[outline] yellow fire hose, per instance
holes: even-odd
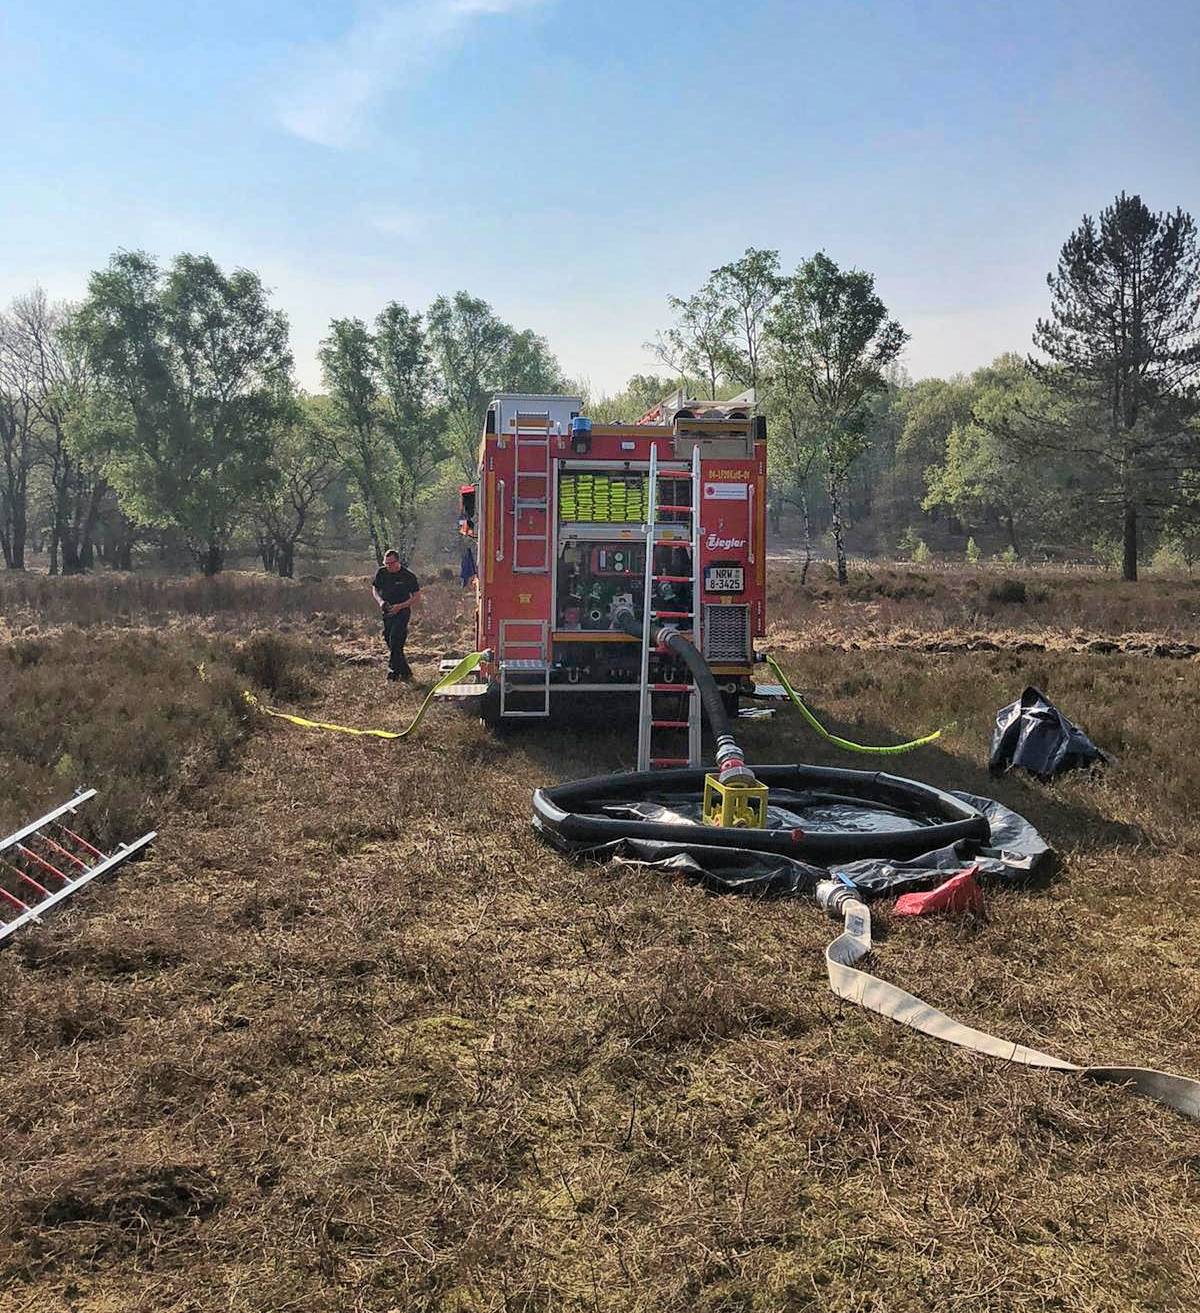
[[[339,733],[392,740],[403,739],[418,727],[425,715],[433,699],[439,691],[463,680],[478,667],[484,656],[483,652],[474,652],[465,657],[450,671],[445,674],[430,688],[412,721],[401,731],[392,731],[375,728],[356,728],[333,723],[319,722],[267,706],[248,690],[243,691],[242,696],[247,703],[268,716],[284,720],[301,727]],[[202,679],[204,674],[202,665],[199,669]]]
[[[403,730],[397,731],[369,728],[355,728],[332,723],[319,722],[271,708],[262,703],[248,691],[243,694],[248,702],[269,716],[285,720],[297,726],[353,735],[393,740],[404,738],[419,726],[433,699],[440,690],[459,682],[476,669],[483,658],[483,652],[475,652],[468,655],[451,670],[441,677],[428,691],[412,721]]]
[[[873,746],[858,744],[830,733],[823,727],[793,688],[774,658],[768,655],[765,661],[774,672],[788,696],[806,721],[823,739],[844,750],[866,754],[883,755],[904,753],[938,740],[944,731],[940,729],[920,738],[896,745],[886,746]]]
[[[354,735],[392,740],[405,738],[420,725],[433,699],[440,690],[458,683],[476,670],[484,655],[476,651],[468,655],[431,687],[412,721],[401,731],[351,727],[333,723],[316,721],[268,706],[247,690],[243,695],[247,703],[269,716],[287,721],[300,727]],[[944,731],[939,730],[916,740],[892,746],[873,746],[857,744],[830,733],[819,722],[794,689],[773,657],[767,656],[767,663],[774,672],[790,699],[810,726],[827,741],[838,747],[854,752],[883,755],[903,753],[937,740]]]

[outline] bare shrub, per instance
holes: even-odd
[[[364,617],[372,611],[367,579],[341,578],[294,582],[257,574],[227,572],[213,577],[166,578],[148,574],[101,573],[84,576],[56,577],[10,572],[0,575],[0,612],[7,620],[43,626],[69,624],[85,627],[175,622],[181,619],[207,620],[224,627],[241,628],[270,622],[303,620],[315,613]]]
[[[1026,582],[1020,579],[1010,578],[1004,578],[995,582],[989,587],[987,596],[991,602],[1003,604],[1025,604],[1028,600],[1028,592]]]
[[[271,631],[262,630],[252,633],[237,649],[233,657],[233,667],[260,688],[282,699],[301,699],[312,695],[315,689],[312,679],[313,672],[330,661],[328,653],[312,644]]]
[[[221,647],[176,636],[75,630],[0,650],[0,755],[12,766],[0,776],[0,822],[9,830],[86,786],[100,788],[101,796],[85,813],[103,847],[149,827],[180,788],[195,787],[230,761],[234,747],[244,738],[253,712],[241,695],[246,682],[235,673]]]

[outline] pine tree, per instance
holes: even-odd
[[[1048,359],[1033,366],[1061,397],[1077,404],[1075,424],[1045,429],[1039,436],[1091,465],[1101,498],[1119,510],[1124,578],[1136,580],[1141,518],[1171,507],[1182,470],[1196,461],[1196,440],[1189,422],[1200,409],[1200,251],[1193,218],[1181,210],[1153,215],[1138,196],[1122,194],[1095,220],[1087,215],[1062,248],[1056,271],[1047,277],[1051,293],[1050,317],[1038,321],[1034,341]]]

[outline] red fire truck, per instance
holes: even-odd
[[[583,413],[580,397],[499,395],[487,410],[476,485],[464,488],[461,524],[475,539],[478,574],[476,648],[487,653],[482,670],[484,719],[548,717],[553,703],[568,697],[635,693],[640,701],[639,766],[700,763],[700,701],[688,672],[654,636],[668,625],[685,632],[708,663],[730,703],[751,686],[754,638],[764,636],[766,434],[752,402],[696,403],[677,395],[632,424],[593,424]]]

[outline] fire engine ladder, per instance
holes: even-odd
[[[97,794],[93,788],[79,793],[66,803],[0,841],[0,908],[13,919],[0,919],[0,942],[30,923],[40,923],[43,916],[98,877],[114,869],[152,842],[157,835],[152,831],[106,855],[68,827],[64,820]]]
[[[543,620],[507,619],[500,622],[499,642],[500,696],[500,717],[505,718],[547,718],[550,712],[549,622]]]
[[[685,682],[650,681],[651,635],[659,623],[675,622],[681,630],[690,631],[698,650],[701,644],[700,601],[700,449],[695,447],[690,466],[691,501],[684,505],[676,497],[666,503],[660,500],[659,478],[671,477],[676,489],[687,475],[688,467],[684,462],[659,463],[657,450],[652,446],[648,478],[646,549],[639,707],[638,771],[701,764],[702,733],[699,691],[689,671]],[[656,584],[691,584],[691,611],[662,609],[655,601]],[[670,574],[657,567],[657,549],[666,546],[685,549],[690,554],[691,574]],[[658,754],[655,743],[656,732],[687,732],[687,756]],[[688,538],[665,537],[667,530],[674,527],[659,523],[659,516],[668,512],[687,517]],[[676,710],[674,716],[660,709],[657,699],[673,697]],[[664,463],[671,473],[663,475]]]
[[[550,574],[553,546],[553,525],[551,511],[551,438],[559,432],[548,411],[517,413],[514,424],[513,574]],[[550,715],[550,652],[549,623],[544,621],[510,619],[501,622],[499,640],[500,694],[500,717],[544,718]]]
[[[551,435],[557,430],[551,422],[550,412],[517,414],[514,426],[514,489],[513,506],[514,530],[513,573],[546,574],[550,570],[553,542],[553,528],[550,512],[550,481],[552,470],[550,455]]]

